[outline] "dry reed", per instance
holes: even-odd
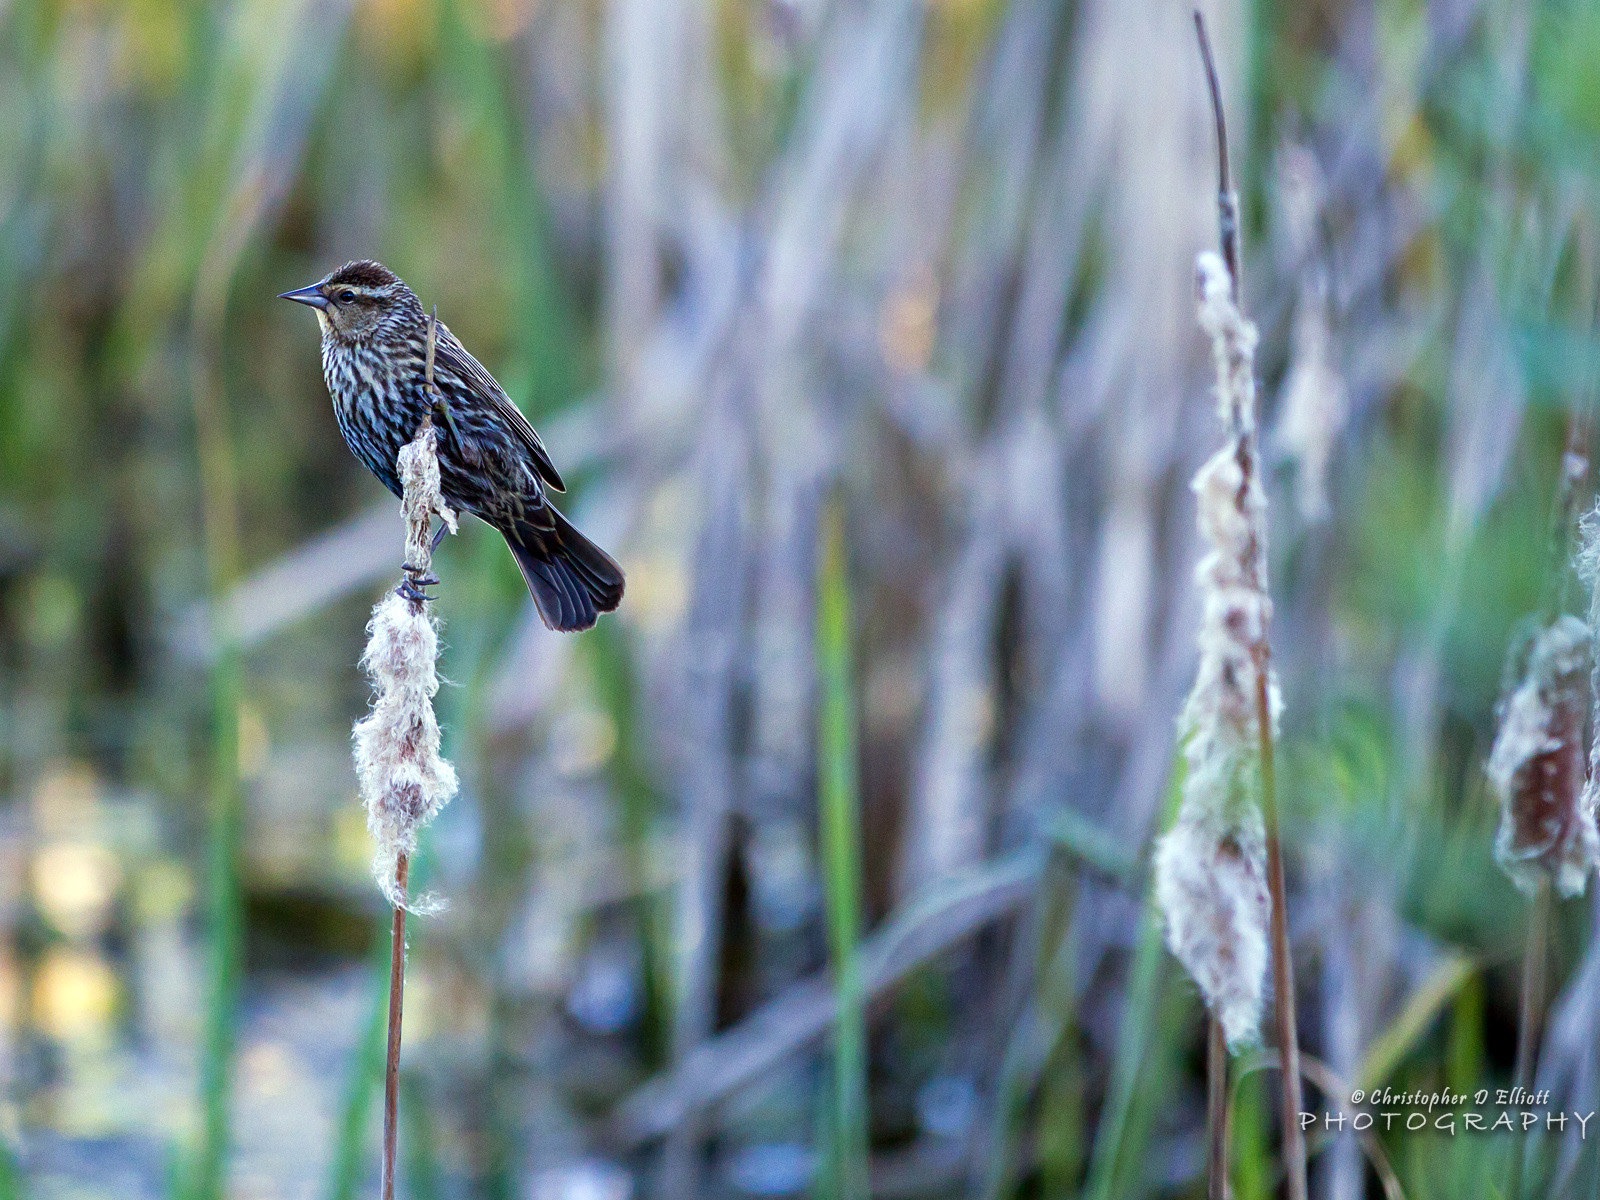
[[[378,847],[373,872],[392,906],[390,986],[385,1075],[381,1197],[393,1200],[398,1136],[398,1092],[403,1008],[406,913],[434,908],[434,903],[413,901],[408,894],[410,863],[419,834],[457,790],[456,772],[440,751],[441,735],[432,704],[438,689],[438,628],[425,587],[437,581],[431,573],[434,516],[454,533],[457,515],[442,500],[437,452],[438,434],[430,414],[398,457],[406,532],[406,555],[401,584],[375,605],[362,664],[374,683],[373,709],[353,730],[355,763],[370,830]],[[431,390],[436,320],[430,320],[426,369],[427,384]]]
[[[1590,704],[1588,684],[1592,660],[1591,633],[1586,623],[1574,616],[1564,613],[1538,633],[1530,651],[1524,677],[1506,704],[1486,770],[1501,804],[1501,820],[1496,845],[1496,860],[1520,890],[1532,898],[1546,882],[1567,898],[1581,893],[1600,847],[1592,808],[1583,802],[1585,763],[1583,735]]]
[[[1486,775],[1501,804],[1501,818],[1495,846],[1496,860],[1515,885],[1532,900],[1524,954],[1513,1077],[1515,1086],[1526,1089],[1533,1083],[1546,1002],[1546,977],[1553,893],[1569,898],[1581,894],[1600,853],[1594,810],[1594,780],[1584,778],[1600,749],[1598,739],[1586,760],[1583,738],[1594,695],[1600,695],[1600,669],[1595,666],[1593,630],[1600,615],[1600,524],[1593,513],[1583,521],[1575,572],[1592,587],[1588,620],[1558,611],[1570,577],[1568,558],[1579,492],[1588,475],[1588,414],[1578,410],[1570,418],[1552,529],[1552,568],[1538,630],[1529,644],[1513,690],[1501,706],[1496,737],[1486,765]],[[1523,1194],[1526,1145],[1518,1138],[1511,1151],[1506,1194],[1514,1200]]]
[[[1196,570],[1203,606],[1198,674],[1179,723],[1188,767],[1178,819],[1155,851],[1156,897],[1166,921],[1168,944],[1200,988],[1213,1022],[1208,1059],[1209,1192],[1214,1197],[1226,1196],[1226,1089],[1214,1075],[1227,1069],[1221,1041],[1236,1049],[1257,1039],[1270,940],[1282,1084],[1283,1158],[1290,1200],[1303,1200],[1306,1192],[1297,1034],[1276,797],[1274,748],[1280,701],[1270,659],[1266,500],[1258,465],[1254,364],[1257,330],[1240,309],[1237,196],[1232,191],[1225,122],[1215,68],[1203,20],[1197,11],[1195,21],[1212,100],[1218,144],[1221,251],[1198,256],[1199,322],[1211,341],[1216,375],[1216,402],[1228,439],[1194,477],[1200,532],[1208,551]]]

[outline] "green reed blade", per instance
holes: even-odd
[[[833,1064],[830,1149],[837,1196],[844,1200],[863,1200],[867,1195],[868,1124],[866,1102],[866,1026],[858,954],[861,908],[860,808],[851,644],[851,613],[842,507],[836,496],[824,508],[817,597],[816,655],[819,686],[818,761],[821,843],[830,948],[839,1013]]]

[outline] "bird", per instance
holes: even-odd
[[[565,492],[565,485],[538,434],[497,381],[442,322],[433,321],[435,342],[433,381],[443,405],[427,388],[426,361],[430,321],[414,291],[376,260],[356,260],[339,267],[317,282],[279,296],[314,309],[321,332],[321,361],[337,424],[349,449],[394,495],[403,496],[396,458],[430,413],[440,413],[438,453],[442,496],[452,508],[472,514],[499,531],[510,547],[545,626],[566,633],[593,628],[600,614],[616,610],[623,596],[625,580],[617,561],[581,533],[551,502],[549,492]]]

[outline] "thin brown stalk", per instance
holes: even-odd
[[[1271,940],[1275,1014],[1281,1070],[1281,1115],[1284,1165],[1290,1200],[1305,1200],[1307,1194],[1305,1141],[1299,1118],[1303,1107],[1293,968],[1287,919],[1287,898],[1282,857],[1276,789],[1275,758],[1267,684],[1270,648],[1264,636],[1256,646],[1257,718],[1260,740],[1261,791],[1268,860],[1268,887],[1271,900]]]
[[[380,1193],[382,1200],[394,1198],[398,1134],[399,1074],[402,1043],[407,911],[415,904],[409,894],[409,863],[421,830],[457,789],[456,773],[439,752],[440,736],[431,703],[437,688],[437,627],[431,616],[426,587],[438,582],[431,572],[433,518],[441,518],[444,532],[455,530],[455,514],[441,500],[436,432],[431,411],[423,420],[414,439],[397,456],[397,470],[403,482],[406,549],[402,583],[375,608],[364,663],[375,684],[373,711],[357,724],[353,736],[358,775],[371,829],[379,847],[375,867],[379,883],[392,904],[391,943]],[[429,319],[424,377],[427,388],[439,399],[433,380],[437,317]]]
[[[1252,650],[1256,679],[1256,724],[1258,732],[1262,812],[1267,850],[1273,990],[1281,1074],[1282,1155],[1289,1200],[1306,1200],[1307,1190],[1305,1141],[1298,1116],[1303,1108],[1293,970],[1287,916],[1287,903],[1277,799],[1272,709],[1269,685],[1271,658],[1270,643],[1265,625]],[[1222,256],[1230,274],[1233,300],[1239,305],[1241,292],[1238,203],[1232,184],[1225,113],[1215,61],[1202,13],[1195,9],[1194,19],[1214,117],[1218,155],[1218,212]],[[1253,435],[1239,438],[1239,464],[1246,487],[1256,459]]]
[[[1573,540],[1578,524],[1591,464],[1589,455],[1591,395],[1576,404],[1569,414],[1559,479],[1552,510],[1548,555],[1549,567],[1540,614],[1547,625],[1558,617],[1571,597],[1569,590],[1576,586],[1577,574],[1569,568],[1573,554]]]
[[[383,1138],[381,1173],[381,1200],[393,1200],[395,1193],[395,1171],[398,1137],[399,1074],[402,1032],[405,956],[406,907],[402,903],[394,905],[391,929],[391,958],[384,1094]],[[409,856],[403,852],[396,857],[395,886],[397,895],[404,897],[408,887]]]
[[[394,889],[395,898],[391,927],[391,955],[384,1091],[383,1139],[381,1169],[381,1200],[394,1200],[398,1131],[399,1075],[402,1034],[405,964],[406,899],[409,879],[409,854],[402,849],[395,858]],[[428,318],[424,377],[426,389],[432,394],[436,348],[437,310]],[[408,564],[407,576],[422,576],[422,571],[413,571]],[[432,424],[432,413],[424,418],[423,429]],[[413,608],[422,608],[422,601],[412,600]]]
[[[1207,1106],[1207,1135],[1208,1147],[1207,1192],[1208,1200],[1228,1200],[1229,1114],[1228,1048],[1221,1021],[1214,1017],[1208,1018]]]
[[[1220,239],[1220,249],[1231,278],[1235,305],[1241,304],[1241,269],[1239,235],[1238,200],[1233,188],[1225,113],[1215,61],[1202,13],[1197,8],[1193,14],[1214,117],[1218,158],[1219,187],[1218,192]]]
[[[1552,904],[1550,881],[1546,878],[1541,880],[1531,906],[1528,934],[1524,950],[1517,1045],[1512,1084],[1526,1095],[1532,1088],[1545,1006],[1546,972]],[[1513,1138],[1507,1190],[1508,1200],[1520,1200],[1523,1194],[1526,1138]]]
[[[1304,1081],[1308,1081],[1322,1093],[1326,1100],[1341,1110],[1347,1118],[1353,1119],[1358,1111],[1348,1102],[1353,1088],[1322,1062],[1309,1054],[1300,1058]],[[1385,1200],[1405,1200],[1404,1190],[1381,1142],[1371,1131],[1356,1131],[1355,1136],[1381,1186]],[[1258,1070],[1270,1070],[1271,1056],[1264,1055],[1240,1070],[1237,1077],[1241,1080]],[[1320,1140],[1325,1141],[1333,1135],[1325,1133]]]

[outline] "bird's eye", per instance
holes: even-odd
[[[342,304],[348,304],[353,302],[356,298],[356,294],[353,290],[345,289],[339,292],[336,297],[337,301]]]

